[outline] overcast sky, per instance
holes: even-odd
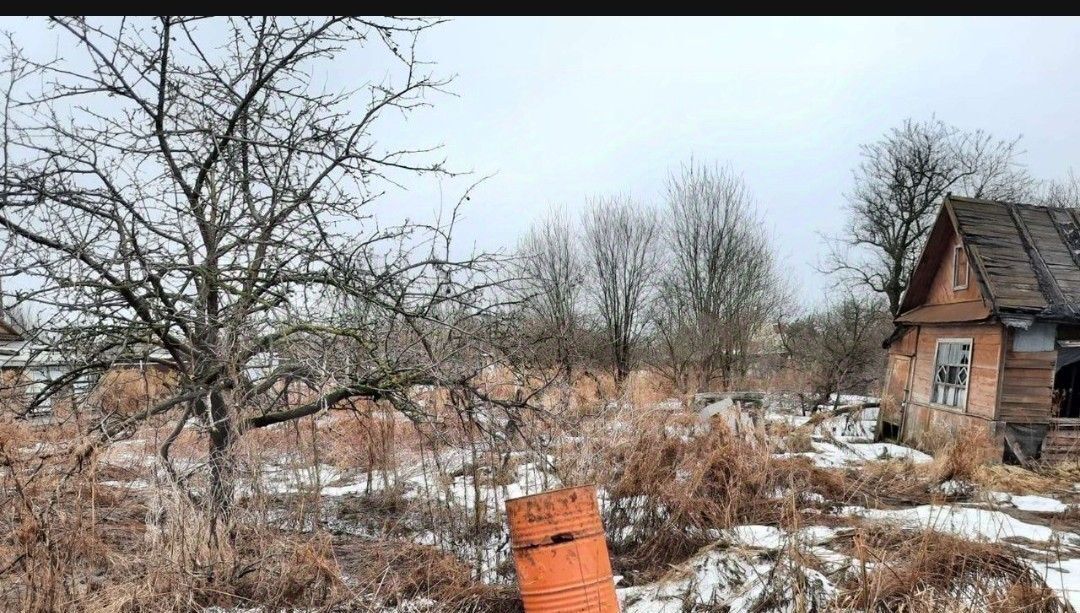
[[[1001,137],[1023,136],[1024,162],[1038,178],[1059,178],[1080,164],[1080,21],[1068,19],[497,19],[460,18],[429,34],[423,48],[446,72],[458,75],[453,87],[458,97],[438,100],[436,107],[411,121],[410,133],[438,139],[450,162],[480,174],[497,173],[474,197],[466,226],[485,247],[509,244],[552,203],[577,210],[593,195],[628,191],[640,201],[659,201],[667,173],[689,159],[730,164],[744,174],[804,300],[815,300],[825,280],[813,269],[825,249],[819,235],[841,229],[844,201],[861,143],[871,141],[907,117],[926,118],[932,115],[964,128],[983,128]],[[409,202],[431,201],[414,189]]]
[[[593,196],[626,192],[642,203],[660,204],[666,175],[690,159],[731,165],[745,176],[778,247],[784,265],[808,303],[818,299],[828,283],[813,269],[825,250],[820,234],[838,231],[843,224],[843,206],[861,143],[873,140],[905,118],[937,117],[964,128],[983,128],[1001,137],[1023,136],[1024,161],[1036,178],[1060,178],[1080,161],[1080,21],[1068,19],[501,19],[461,18],[435,28],[422,41],[421,53],[444,75],[457,75],[451,87],[455,95],[432,98],[433,107],[411,117],[405,126],[392,122],[380,137],[416,146],[438,144],[452,168],[493,176],[479,188],[468,207],[460,236],[486,249],[511,247],[527,226],[555,204],[577,211]],[[463,182],[422,180],[410,183],[408,192],[391,192],[379,206],[382,215],[427,216],[460,193]],[[7,19],[2,26],[48,48],[49,35],[35,22]],[[368,80],[381,68],[356,64],[335,72],[345,82]]]

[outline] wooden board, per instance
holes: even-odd
[[[900,424],[903,402],[906,396],[912,358],[905,355],[890,355],[888,361],[887,379],[881,402],[881,420],[897,425]]]
[[[937,341],[946,338],[970,338],[972,342],[972,359],[966,407],[939,407],[943,410],[970,414],[989,419],[993,419],[996,413],[1001,346],[1002,326],[996,322],[983,324],[949,325],[943,326],[925,325],[920,328],[911,389],[911,399],[931,407],[930,398]]]
[[[970,301],[956,302],[944,304],[923,305],[897,316],[895,322],[903,324],[937,324],[944,323],[977,322],[984,321],[990,318],[991,312],[982,300],[974,300]]]
[[[931,305],[936,305],[975,301],[982,302],[982,296],[979,290],[975,271],[969,266],[966,288],[954,289],[953,284],[953,259],[954,249],[960,245],[960,237],[954,232],[949,235],[936,264],[936,270],[929,288],[924,304]],[[962,249],[959,254],[960,260],[967,266],[967,255]]]
[[[1047,423],[1052,416],[1052,407],[1053,385],[1056,363],[1056,351],[1018,353],[1011,350],[1013,331],[1007,331],[1003,361],[1000,404],[997,418],[1007,422],[1024,423]]]
[[[1080,424],[1072,423],[1052,423],[1043,442],[1040,459],[1046,461],[1055,462],[1080,459]]]

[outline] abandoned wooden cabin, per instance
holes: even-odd
[[[903,297],[894,333],[886,343],[889,353],[878,435],[930,448],[964,427],[984,432],[1003,459],[1025,462],[1036,459],[1053,461],[1080,456],[1080,215],[1072,210],[948,196],[944,202]]]

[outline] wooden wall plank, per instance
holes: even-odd
[[[917,357],[915,361],[911,397],[916,402],[929,405],[937,341],[943,338],[971,338],[973,343],[973,352],[966,408],[940,407],[943,409],[993,419],[996,414],[998,381],[1000,361],[1002,326],[996,323],[957,325],[922,325],[918,340]]]
[[[881,402],[881,420],[899,425],[901,417],[901,411],[902,403],[905,398],[912,358],[906,355],[889,355],[888,361],[886,383]]]
[[[975,300],[981,300],[982,296],[978,286],[977,273],[974,266],[968,266],[968,279],[967,288],[953,290],[953,255],[955,247],[960,244],[960,237],[953,231],[948,236],[948,240],[941,253],[934,276],[929,288],[924,304],[945,304]],[[967,257],[965,252],[961,249],[960,256],[962,261],[966,263]]]
[[[1004,421],[1022,423],[1047,423],[1052,416],[1052,405],[1053,385],[1056,363],[1056,351],[1016,353],[1011,349],[1013,332],[1009,330],[1005,335],[1006,344],[1003,361],[1001,394],[998,418]]]

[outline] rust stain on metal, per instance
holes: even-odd
[[[515,564],[525,610],[529,613],[562,611],[589,612],[618,612],[609,556],[594,487],[584,486],[557,490],[509,500],[506,504]]]

